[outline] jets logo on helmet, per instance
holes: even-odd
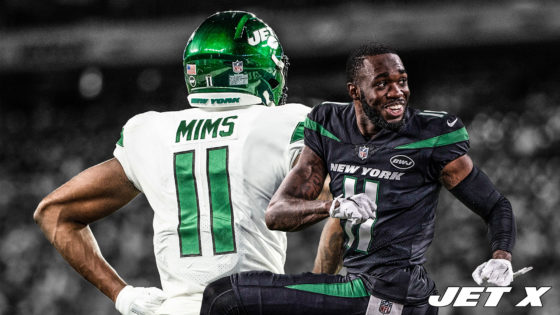
[[[267,27],[254,31],[252,36],[248,37],[248,42],[251,46],[255,46],[259,44],[260,43],[265,42],[265,44],[274,49],[278,49],[278,42],[275,36],[271,36],[271,34],[274,34],[272,30],[268,27]]]
[[[240,11],[226,11],[217,13],[207,18],[194,32],[187,43],[183,56],[184,73],[187,87],[189,94],[188,98],[191,105],[199,107],[217,107],[262,104],[270,106],[284,104],[287,97],[286,93],[287,59],[275,33],[268,25],[251,13]],[[238,103],[209,102],[205,103],[193,102],[194,99],[223,99],[225,95],[232,98],[240,98]]]

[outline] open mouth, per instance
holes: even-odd
[[[405,107],[403,103],[399,101],[400,102],[394,102],[384,106],[384,110],[385,110],[389,117],[385,118],[388,119],[392,119],[399,118],[403,115]]]

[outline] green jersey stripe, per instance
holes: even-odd
[[[339,283],[326,283],[308,284],[304,284],[292,285],[286,286],[286,288],[321,294],[330,296],[350,298],[359,298],[371,296],[366,290],[362,280],[358,278],[353,280],[349,282]]]
[[[304,127],[311,130],[319,132],[322,135],[332,139],[338,142],[341,142],[341,140],[333,134],[320,124],[308,118],[307,117],[304,123]]]
[[[299,122],[295,129],[294,130],[291,137],[290,143],[293,143],[304,139],[304,122]]]
[[[469,140],[469,136],[467,132],[465,127],[457,130],[449,133],[438,136],[404,145],[398,146],[394,149],[408,149],[429,148],[438,147]]]
[[[120,135],[120,139],[118,140],[117,145],[122,146],[120,147],[124,147],[124,141],[123,136],[124,128],[122,128],[121,131]]]

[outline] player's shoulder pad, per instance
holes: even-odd
[[[442,111],[420,110],[415,110],[413,117],[417,126],[423,133],[428,133],[422,138],[433,136],[438,136],[454,132],[467,134],[465,126],[460,118],[455,115]]]
[[[337,114],[344,109],[352,105],[351,103],[329,102],[323,102],[318,105],[314,106],[310,113],[309,112],[308,118],[314,122],[321,123],[325,121],[329,121],[331,116]]]
[[[314,107],[307,117],[304,123],[305,132],[317,132],[322,136],[338,142],[347,134],[347,129],[348,119],[351,114],[350,110],[354,109],[351,103],[324,102]]]
[[[311,108],[308,106],[298,103],[288,103],[283,105],[274,107],[273,108],[280,112],[297,115],[302,114],[306,114],[310,112]]]
[[[154,111],[144,112],[145,113],[138,114],[130,118],[124,125],[121,130],[120,138],[117,142],[118,146],[124,147],[125,139],[129,139],[139,132],[142,132],[142,128],[146,128],[151,131],[151,125],[154,121],[155,117],[159,116],[159,113]]]
[[[161,116],[160,112],[153,111],[149,111],[147,112],[141,113],[134,116],[130,118],[127,122],[124,127],[124,129],[128,130],[132,130],[137,128],[151,124]]]
[[[279,106],[267,107],[259,105],[255,105],[255,109],[257,109],[255,118],[264,122],[269,122],[270,124],[283,125],[286,127],[288,127],[296,123],[302,122],[303,123],[311,109],[310,107],[301,104],[295,103],[290,103]]]

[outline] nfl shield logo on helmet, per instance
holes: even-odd
[[[382,300],[380,303],[379,308],[379,312],[382,314],[390,314],[392,307],[392,302],[386,300]]]
[[[196,75],[196,65],[194,64],[188,64],[187,63],[186,68],[187,75]]]
[[[358,157],[362,159],[363,160],[367,158],[368,156],[369,148],[365,145],[360,147],[359,148],[358,153]]]
[[[241,73],[243,70],[243,61],[234,61],[233,63],[232,61],[232,66],[234,74],[235,73]]]

